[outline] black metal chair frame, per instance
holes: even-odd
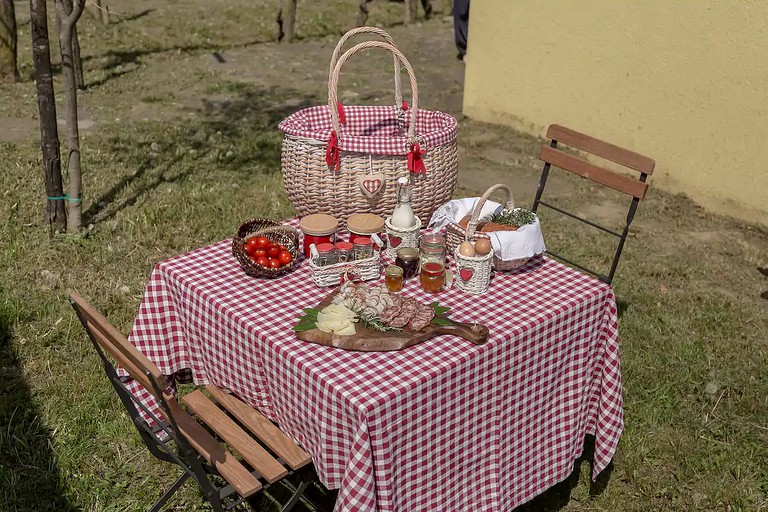
[[[629,231],[630,226],[634,218],[640,200],[637,196],[632,198],[626,218],[626,223],[620,233],[551,204],[541,199],[549,174],[551,164],[545,161],[531,210],[536,213],[540,205],[548,208],[614,236],[619,239],[608,275],[602,274],[551,251],[547,248],[547,254],[552,256],[595,276],[602,281],[608,284],[612,283]],[[641,171],[639,181],[645,183],[649,175]],[[550,147],[556,149],[559,141],[553,138],[550,143]]]
[[[146,371],[146,376],[153,386],[154,396],[160,400],[160,405],[163,413],[169,421],[161,420],[129,391],[124,382],[131,377],[121,378],[118,374],[116,368],[106,356],[88,327],[87,322],[72,299],[69,299],[87,334],[103,363],[105,372],[149,451],[157,459],[178,465],[182,470],[181,475],[164,493],[148,512],[159,512],[166,503],[185,482],[190,478],[197,482],[204,496],[216,512],[229,511],[246,502],[230,485],[216,485],[210,480],[213,476],[223,480],[219,474],[185,439],[176,423],[164,396],[163,390],[159,389],[150,373]],[[293,493],[288,501],[281,507],[280,512],[288,512],[301,500],[307,501],[316,508],[318,506],[303,495],[311,480],[310,465],[295,471],[291,471],[279,482]],[[149,425],[139,412],[137,405],[155,424],[154,428]],[[294,475],[299,475],[299,484],[295,485],[287,479]],[[178,451],[173,450],[165,440],[171,439],[178,447]],[[262,491],[274,486],[264,481]],[[258,478],[259,474],[254,471],[253,475]]]

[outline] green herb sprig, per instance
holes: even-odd
[[[300,317],[299,321],[292,329],[296,332],[308,331],[316,328],[316,324],[318,320],[318,316],[319,310],[315,308],[306,308],[302,310],[306,313]]]
[[[361,324],[365,327],[383,333],[392,331],[399,332],[401,331],[401,329],[385,325],[379,317],[374,315],[366,314],[356,311],[355,312],[359,319]]]
[[[451,321],[444,316],[451,309],[448,307],[440,306],[438,302],[434,302],[429,305],[434,309],[435,313],[435,317],[432,319],[431,323],[435,325],[454,325]]]
[[[491,214],[488,220],[495,223],[518,227],[533,223],[536,219],[536,215],[528,209],[522,208],[516,208],[511,210],[505,209],[499,212]]]

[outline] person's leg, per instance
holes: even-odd
[[[463,58],[467,51],[468,31],[469,4],[470,0],[454,0],[453,5],[454,29],[455,41],[459,54],[459,58]]]

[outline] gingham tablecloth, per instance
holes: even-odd
[[[450,318],[488,325],[490,340],[480,347],[453,336],[439,336],[403,351],[371,353],[346,351],[298,341],[291,329],[303,307],[313,307],[330,291],[314,286],[307,265],[278,280],[253,279],[242,272],[231,253],[231,242],[226,240],[159,263],[150,277],[130,340],[167,375],[190,368],[195,384],[212,383],[228,389],[275,420],[311,454],[320,479],[328,488],[339,489],[336,511],[506,511],[527,501],[568,476],[588,434],[595,434],[593,478],[611,461],[624,426],[615,297],[610,286],[550,259],[538,258],[513,274],[495,274],[489,291],[481,296],[467,295],[454,288],[432,297],[421,292],[417,280],[408,282],[404,291],[424,302],[438,301],[451,308]]]

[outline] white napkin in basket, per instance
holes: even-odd
[[[538,216],[533,223],[523,226],[515,231],[501,231],[486,233],[489,237],[496,256],[503,261],[507,261],[535,256],[546,251]],[[479,198],[475,197],[451,200],[434,212],[427,227],[437,232],[452,222],[458,223],[463,217],[470,214]],[[488,216],[504,207],[500,204],[492,201],[486,201],[481,211],[481,218]]]

